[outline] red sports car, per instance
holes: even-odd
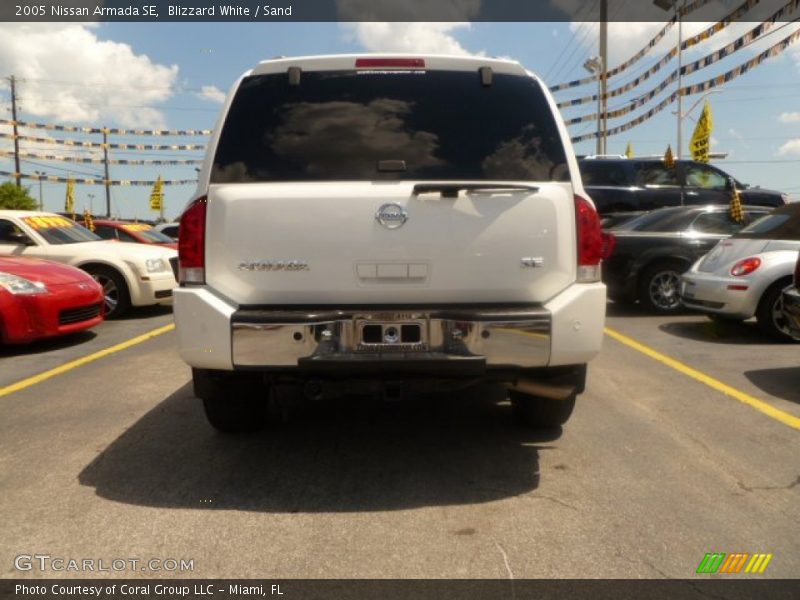
[[[38,339],[68,334],[84,330],[102,322],[104,301],[103,288],[87,273],[75,267],[41,259],[5,256],[0,256],[0,343],[11,344],[28,343]]]
[[[156,230],[150,225],[146,223],[136,223],[123,221],[93,219],[94,233],[104,239],[128,242],[152,244],[177,249],[177,242],[168,236]],[[85,221],[79,220],[80,224],[86,226]]]

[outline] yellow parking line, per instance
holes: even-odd
[[[170,324],[165,326],[155,329],[121,343],[69,362],[34,376],[25,379],[5,387],[0,388],[0,397],[16,392],[61,374],[99,359],[141,343],[174,329],[174,324]]]
[[[778,409],[769,404],[688,366],[612,329],[606,327],[604,330],[606,334],[620,342],[724,394],[730,396],[768,416],[790,427],[800,430],[800,418]]]

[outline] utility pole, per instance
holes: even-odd
[[[677,63],[678,67],[678,86],[677,109],[678,114],[677,133],[677,158],[679,161],[682,157],[682,86],[682,9],[678,5],[678,1],[676,0],[675,5],[676,17],[678,24],[678,59]],[[684,7],[686,3],[684,0]]]
[[[21,187],[21,172],[19,150],[19,144],[17,118],[16,89],[16,80],[14,74],[9,77],[11,97],[12,117],[13,127],[14,147],[15,169],[15,177],[17,187]]]
[[[42,179],[46,174],[45,172],[41,172],[37,170],[33,171],[37,176],[38,181],[39,185],[39,203],[38,208],[40,212],[44,210],[43,206],[42,183]]]
[[[103,126],[103,141],[104,163],[104,178],[106,201],[106,219],[111,217],[110,181],[109,170],[108,145],[108,129]]]
[[[599,43],[600,65],[600,97],[602,109],[598,116],[601,121],[601,137],[599,146],[600,150],[600,154],[607,154],[607,132],[608,128],[607,117],[607,79],[606,74],[608,70],[607,41],[608,11],[608,0],[601,0],[600,7],[600,28]]]

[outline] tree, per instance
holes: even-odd
[[[38,205],[35,199],[31,197],[27,188],[18,187],[15,183],[7,182],[0,185],[0,209],[31,210],[36,210]]]

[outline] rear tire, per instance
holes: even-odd
[[[781,310],[782,306],[782,290],[791,283],[791,279],[789,278],[784,280],[780,280],[772,285],[765,291],[760,300],[756,313],[757,325],[761,332],[768,337],[776,341],[783,342],[794,342],[798,341],[789,334],[786,322]]]
[[[574,393],[564,400],[556,400],[527,394],[514,390],[509,390],[509,396],[516,419],[524,427],[548,429],[562,426],[567,422],[575,407],[577,393]]]
[[[207,419],[214,428],[225,433],[238,433],[259,431],[267,425],[269,412],[268,387],[258,374],[240,373],[192,368],[194,395],[202,400]]]
[[[672,260],[660,261],[649,266],[643,271],[639,279],[639,302],[650,312],[658,314],[674,314],[682,309],[679,292],[681,275],[687,270],[687,266],[680,261]]]

